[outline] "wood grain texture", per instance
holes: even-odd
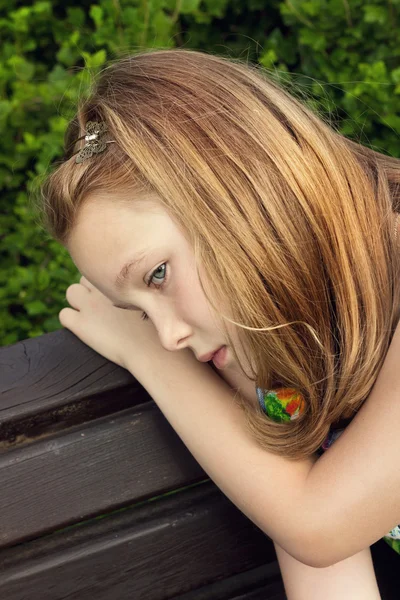
[[[0,597],[9,600],[141,600],[286,600],[273,542],[232,504],[211,481],[170,425],[156,404],[129,372],[108,361],[85,345],[67,329],[62,330],[0,349]],[[371,547],[383,600],[398,600],[398,585],[396,579],[399,557],[382,540]],[[159,497],[174,490],[172,495]]]
[[[20,342],[14,345],[0,348],[0,450],[10,446],[22,444],[73,425],[78,424],[137,405],[142,402],[151,400],[146,391],[129,372],[109,361],[84,344],[66,328],[58,331]]]
[[[267,537],[252,523],[209,481],[196,487],[87,524],[24,544],[0,551],[0,597],[10,600],[59,600],[69,598],[84,600],[138,599],[157,600],[171,598],[257,567],[264,566],[263,584],[270,580],[276,581],[279,572],[276,563],[272,569],[266,567],[276,560],[274,549]]]
[[[0,512],[0,547],[21,542],[65,526],[193,483],[208,478],[154,403],[148,403],[85,424],[5,452],[0,457],[0,488],[2,492],[2,508]]]

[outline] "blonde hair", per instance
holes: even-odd
[[[77,165],[69,152],[42,184],[40,201],[44,227],[62,244],[66,244],[82,203],[98,191],[126,190],[134,203],[151,191],[157,196],[191,241],[211,289],[210,304],[220,313],[217,299],[227,306],[226,322],[234,323],[255,367],[249,375],[260,388],[269,389],[281,385],[298,389],[306,399],[306,411],[296,420],[280,424],[266,417],[256,403],[252,407],[238,395],[251,434],[265,450],[292,459],[301,459],[318,450],[334,422],[353,416],[368,396],[384,360],[399,317],[399,257],[393,235],[393,211],[400,211],[400,160],[378,153],[344,137],[258,66],[193,50],[150,50],[121,58],[109,64],[100,74],[89,97],[81,102],[66,132],[65,147],[83,134],[87,120],[104,120],[109,127],[108,150]],[[84,142],[73,144],[75,153]]]

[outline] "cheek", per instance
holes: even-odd
[[[186,322],[194,325],[200,329],[207,329],[214,325],[213,310],[209,304],[198,279],[190,281],[186,279],[185,284],[176,286],[175,295],[177,306],[177,311]]]

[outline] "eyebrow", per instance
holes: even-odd
[[[117,276],[115,280],[114,284],[117,290],[120,291],[126,286],[132,270],[136,269],[143,262],[147,255],[147,250],[143,250],[133,259],[127,262],[122,268],[120,272]],[[132,304],[128,303],[122,303],[120,304],[113,304],[113,306],[123,309],[137,311],[142,310]]]
[[[146,257],[146,250],[141,251],[135,258],[127,262],[122,268],[120,272],[117,276],[114,283],[115,286],[118,291],[121,291],[126,285],[130,275],[130,271],[136,269],[143,261]]]

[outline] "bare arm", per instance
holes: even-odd
[[[320,458],[315,454],[304,460],[294,462],[260,449],[247,433],[243,412],[234,400],[235,392],[209,365],[197,362],[189,349],[174,354],[161,347],[149,356],[140,356],[140,366],[136,357],[132,373],[150,394],[174,429],[205,471],[228,498],[251,520],[289,554],[306,565],[319,568],[332,565],[367,548],[400,522],[400,471],[398,464],[400,453],[400,437],[397,432],[400,415],[400,401],[392,400],[400,395],[400,381],[398,363],[400,355],[400,330],[398,326],[383,367],[369,397],[346,430],[330,449]]]
[[[306,504],[315,515],[316,535],[326,528],[335,535],[321,535],[318,544],[323,560],[320,566],[326,566],[353,555],[375,542],[400,523],[400,436],[399,432],[400,414],[400,325],[398,325],[381,370],[373,388],[365,403],[341,436],[315,464],[309,474],[306,486]]]
[[[304,559],[309,525],[306,515],[303,511],[304,485],[311,468],[315,461],[314,457],[296,462],[268,453],[257,446],[245,429],[243,410],[234,402],[234,393],[209,365],[198,362],[189,349],[174,354],[161,348],[150,356],[140,356],[140,365],[136,356],[132,372],[137,380],[142,384],[157,404],[171,425],[205,471],[228,498],[264,532],[300,561]]]
[[[374,387],[363,406],[342,435],[325,454],[318,458],[309,473],[305,488],[304,509],[315,518],[309,520],[314,530],[310,535],[308,547],[310,554],[302,561],[307,565],[321,568],[330,566],[359,554],[400,523],[400,437],[397,431],[400,415],[400,328],[399,324]],[[219,375],[233,388],[242,386],[242,393],[247,394],[246,383],[235,373],[218,371]]]
[[[315,541],[307,546],[311,552],[304,562],[313,567],[328,567],[362,552],[400,523],[400,437],[396,431],[400,418],[400,324],[399,324],[374,387],[363,406],[342,435],[324,455],[316,459],[305,486],[304,509],[315,518],[310,521],[315,529],[309,532]],[[251,401],[246,382],[238,375],[227,370],[217,372],[233,389],[242,387],[242,393]]]

